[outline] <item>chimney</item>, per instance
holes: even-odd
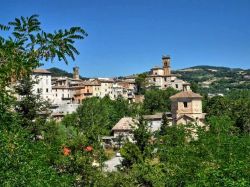
[[[73,79],[79,79],[79,66],[78,68],[77,66],[73,68]]]

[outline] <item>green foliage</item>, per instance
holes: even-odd
[[[170,111],[171,109],[171,102],[169,98],[171,96],[177,93],[178,92],[174,89],[172,88],[168,88],[165,90],[161,90],[155,89],[146,91],[145,95],[145,99],[143,105],[145,112],[149,114],[152,114],[156,112],[163,112]]]
[[[214,93],[220,93],[227,94],[229,91],[234,90],[249,90],[250,88],[250,84],[247,78],[243,78],[245,74],[248,74],[249,70],[239,69],[233,69],[225,67],[207,66],[194,66],[196,67],[191,67],[186,71],[180,70],[175,71],[173,72],[179,75],[180,75],[181,79],[191,83],[191,87],[194,92],[205,93],[203,94]],[[209,88],[203,87],[203,82],[209,82],[211,81]]]
[[[159,135],[166,135],[170,124],[169,118],[168,120],[166,113],[164,112],[162,116],[162,121],[161,126],[159,131]]]
[[[87,136],[90,143],[99,141],[99,136],[104,135],[109,135],[113,126],[124,116],[134,116],[137,112],[137,108],[132,105],[134,104],[129,104],[127,100],[120,98],[114,101],[108,97],[100,98],[93,97],[83,100],[82,104],[77,110],[77,112],[66,116],[61,122],[66,126],[75,126],[80,130],[84,132],[88,132]]]
[[[147,123],[147,122],[144,121],[142,117],[140,117],[138,122],[135,127],[134,126],[133,133],[134,143],[128,142],[126,142],[124,146],[121,149],[121,154],[123,157],[122,166],[124,166],[126,168],[131,168],[134,164],[138,163],[142,163],[146,158],[150,156],[152,151],[153,151],[151,146],[150,145],[150,138],[152,137],[152,133],[149,131],[149,127]]]
[[[148,84],[147,80],[146,79],[148,75],[148,73],[141,73],[143,74],[139,74],[136,78],[135,81],[137,86],[137,90],[138,94],[145,94],[146,88],[146,87]]]
[[[241,132],[250,132],[250,115],[249,117],[250,109],[250,92],[248,91],[235,91],[233,92],[227,96],[223,97],[219,96],[214,97],[208,100],[206,104],[205,111],[205,112],[209,114],[206,116],[218,116],[225,115],[230,116],[231,120],[233,120],[235,124],[235,127],[239,128]]]
[[[33,87],[36,81],[32,80],[33,79],[29,76],[28,76],[21,79],[15,89],[17,94],[19,95],[20,99],[15,102],[15,109],[17,113],[21,116],[21,125],[26,128],[30,130],[32,134],[37,135],[38,135],[43,127],[43,123],[44,124],[46,119],[49,115],[50,114],[49,107],[50,106],[48,102],[41,99],[40,94],[34,94],[33,91]]]
[[[73,178],[69,175],[64,174],[59,176],[56,171],[49,165],[48,160],[48,156],[50,153],[50,151],[44,142],[34,142],[26,138],[30,134],[18,126],[12,126],[13,130],[9,130],[1,127],[0,134],[0,157],[1,155],[0,163],[1,167],[0,174],[0,181],[3,186],[33,186],[34,184],[37,186],[46,186],[50,185],[61,186],[69,186]]]

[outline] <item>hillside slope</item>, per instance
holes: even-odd
[[[192,67],[179,70],[174,71],[173,73],[178,74],[178,77],[186,81],[193,83],[197,83],[199,86],[200,91],[206,93],[225,93],[229,90],[234,89],[250,89],[250,69],[246,70],[238,68],[219,67],[213,66],[196,66]]]

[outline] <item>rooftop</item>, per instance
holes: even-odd
[[[45,69],[35,69],[34,68],[33,73],[44,74],[50,74],[52,73]]]
[[[122,118],[121,118],[117,124],[112,128],[112,131],[117,130],[132,130],[132,127],[136,125],[135,124],[137,120],[136,120],[131,117],[124,117]]]
[[[179,98],[197,98],[201,99],[203,97],[199,94],[195,93],[191,91],[183,91],[181,92],[180,92],[170,97],[171,100]]]

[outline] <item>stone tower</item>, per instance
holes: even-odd
[[[170,62],[170,57],[168,54],[167,56],[163,55],[162,57],[162,61],[163,65],[164,75],[171,75]]]
[[[194,122],[201,126],[205,125],[204,124],[203,120],[204,122],[205,115],[202,111],[202,96],[198,94],[191,91],[189,87],[189,84],[185,84],[184,86],[183,84],[183,91],[176,94],[170,97],[172,103],[171,104],[171,111],[174,125],[175,124],[183,124],[194,123]]]
[[[73,68],[73,79],[79,79],[79,66],[78,68],[77,66]]]

